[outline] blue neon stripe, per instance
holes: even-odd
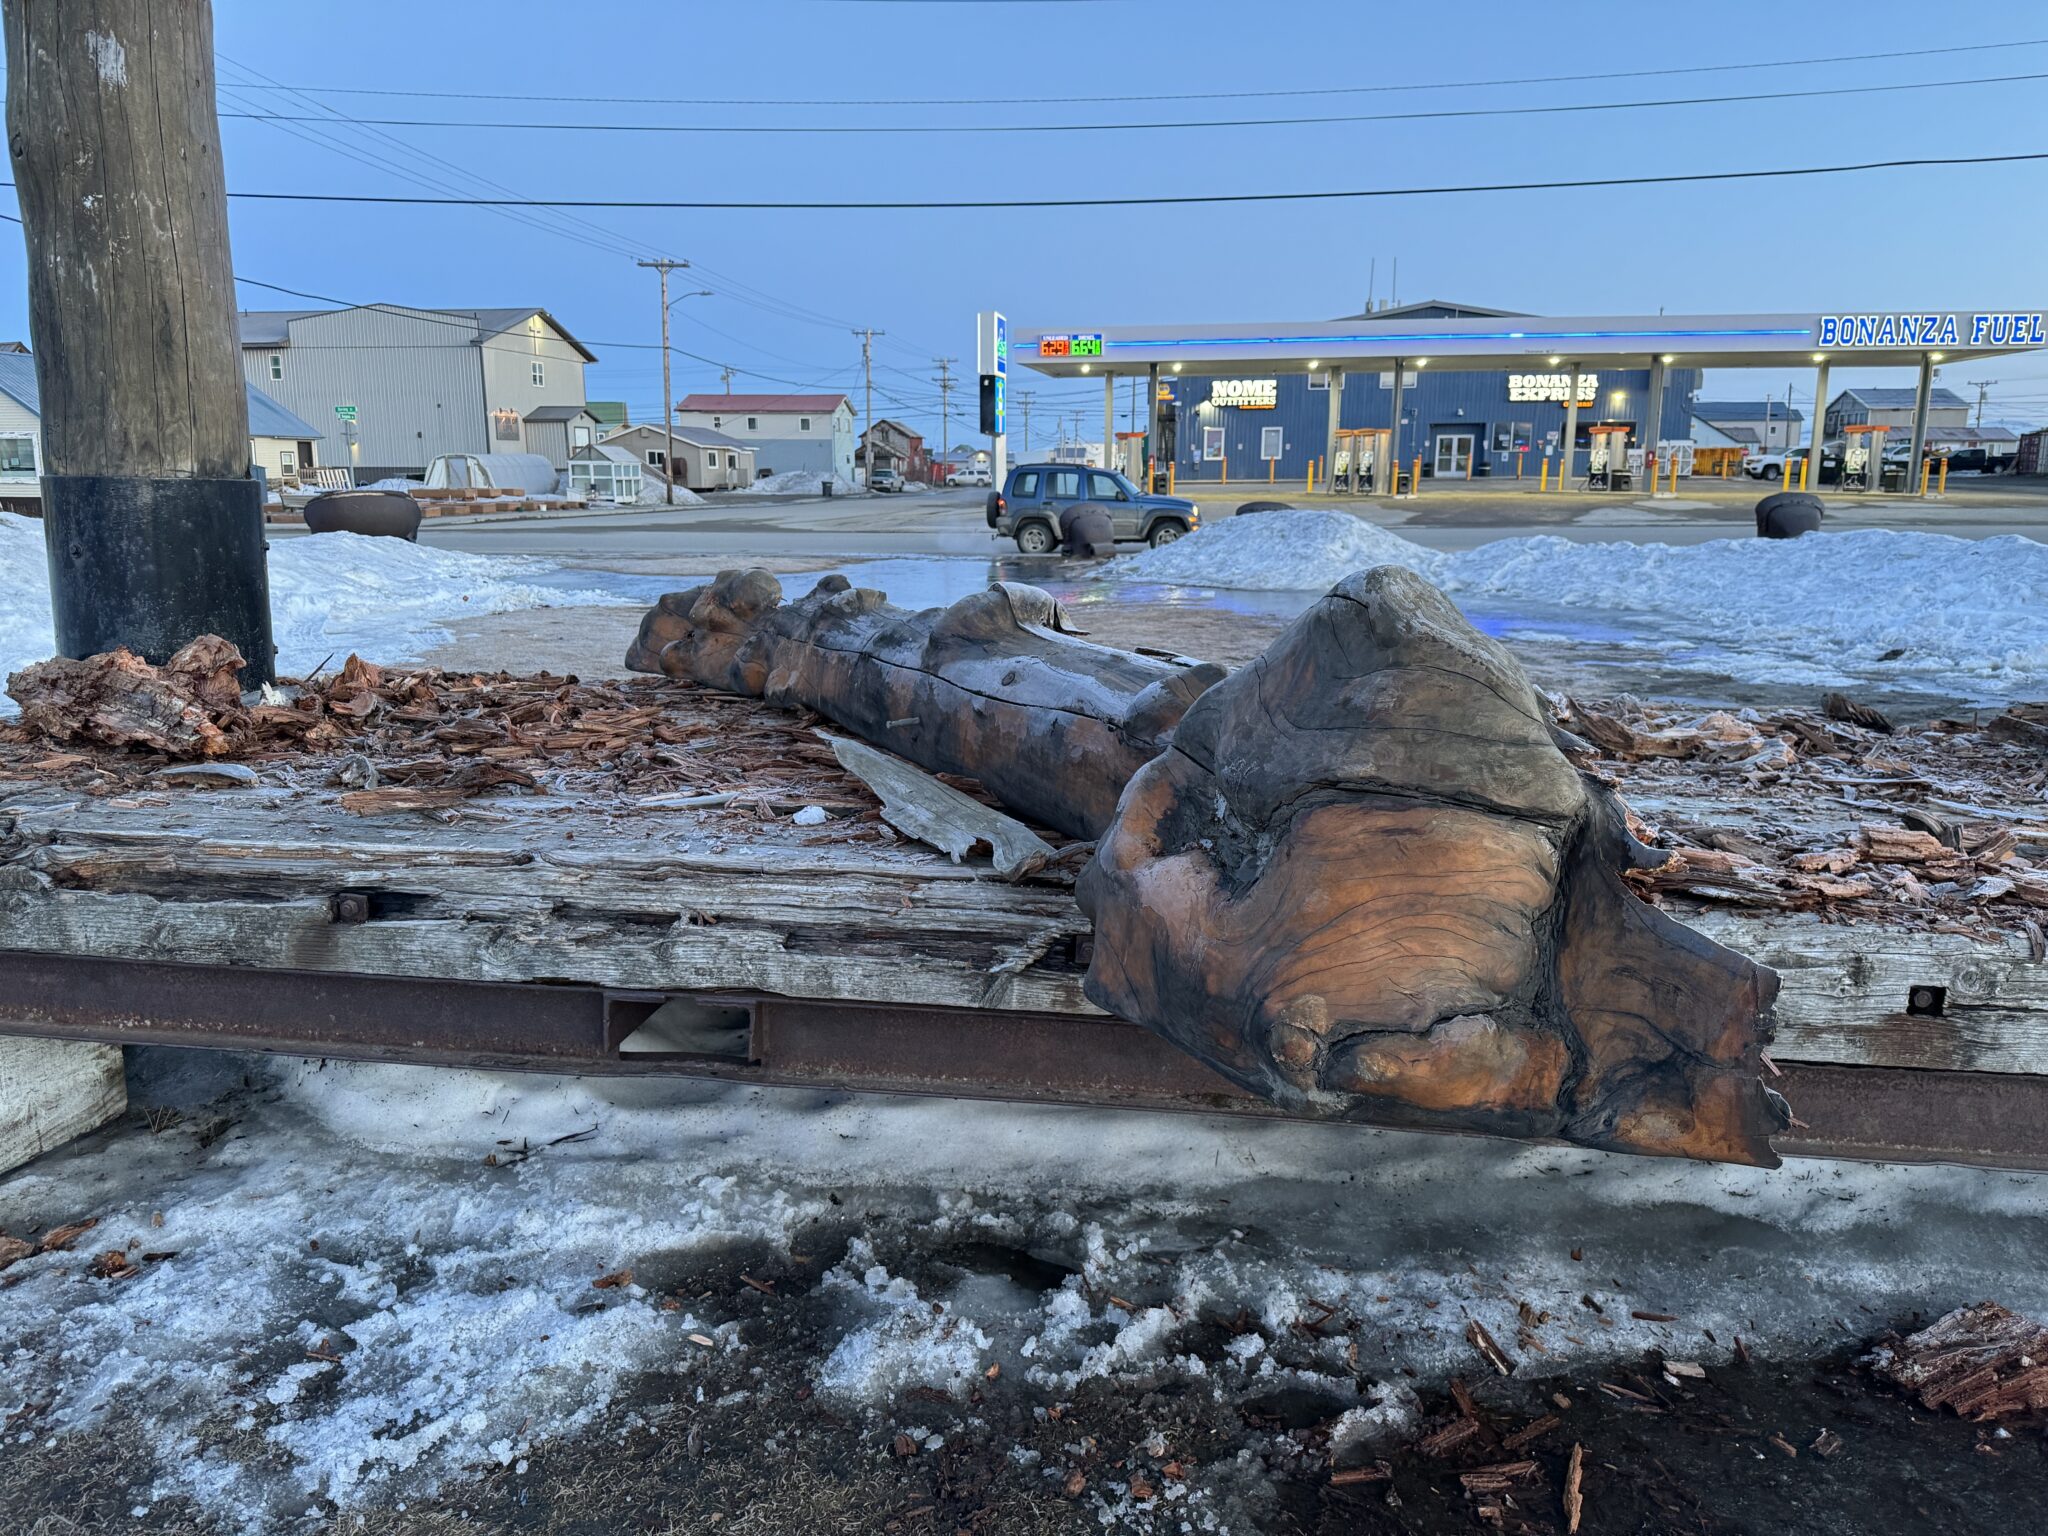
[[[1497,340],[1559,341],[1589,339],[1648,339],[1766,337],[1811,337],[1812,327],[1800,328],[1743,328],[1721,329],[1520,331],[1484,333],[1464,332],[1429,332],[1338,335],[1328,334],[1251,337],[1214,337],[1167,339],[1104,339],[1104,348],[1135,348],[1282,345],[1325,345],[1333,343],[1444,342],[1471,342]]]

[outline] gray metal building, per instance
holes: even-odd
[[[328,310],[244,311],[240,316],[244,371],[248,380],[320,430],[319,462],[351,468],[364,480],[395,474],[418,475],[440,453],[539,452],[565,470],[573,443],[565,421],[586,406],[584,367],[597,359],[543,308],[422,309],[380,304]]]

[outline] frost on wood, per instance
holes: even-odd
[[[1628,836],[1619,799],[1564,759],[1541,702],[1504,648],[1471,629],[1444,595],[1408,571],[1387,566],[1346,579],[1252,663],[1191,706],[1167,750],[1135,777],[1077,892],[1097,934],[1086,991],[1099,1006],[1151,1028],[1250,1090],[1295,1109],[1419,1126],[1567,1140],[1621,1150],[1775,1166],[1769,1136],[1787,1124],[1783,1104],[1758,1078],[1776,976],[1678,924],[1629,893],[1621,872],[1654,856]]]
[[[1077,893],[1097,932],[1086,992],[1099,1007],[1151,1029],[1252,1092],[1300,1112],[1770,1166],[1789,1112],[1759,1078],[1777,977],[1641,902],[1622,881],[1624,871],[1665,859],[1630,837],[1620,800],[1565,759],[1543,705],[1505,649],[1473,631],[1443,594],[1406,569],[1384,566],[1342,582],[1247,669],[1212,686],[1213,668],[1147,680],[1157,665],[1071,640],[1046,594],[1005,584],[947,609],[909,615],[834,578],[790,606],[766,572],[731,572],[650,612],[630,659],[720,688],[810,708],[931,768],[971,774],[1019,812],[1102,840]]]
[[[158,668],[124,648],[80,660],[58,658],[33,665],[7,678],[7,693],[20,707],[23,728],[54,741],[151,748],[174,757],[215,756],[230,750],[231,741],[221,722],[239,713],[242,701],[239,676],[245,660],[230,642],[211,634],[194,638]]]
[[[1088,838],[1108,825],[1123,783],[1157,752],[1191,701],[1224,673],[1218,666],[1184,668],[1086,642],[1074,635],[1059,605],[1039,589],[1003,582],[944,608],[914,613],[890,606],[882,593],[827,576],[807,597],[785,604],[776,578],[756,569],[722,572],[712,584],[664,596],[643,622],[625,664],[823,714],[857,736],[932,770],[974,776],[1003,804],[1043,825]]]

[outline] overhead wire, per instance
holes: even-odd
[[[1632,100],[1416,110],[1382,113],[1240,118],[1182,119],[1128,122],[956,124],[678,124],[550,122],[528,120],[364,118],[361,124],[403,128],[618,134],[787,136],[810,135],[947,135],[1093,134],[1314,126],[1577,114],[1917,92],[2048,79],[2048,71],[1944,80],[1804,88],[1780,91]],[[227,112],[222,117],[253,118],[282,124],[318,120],[289,114]]]

